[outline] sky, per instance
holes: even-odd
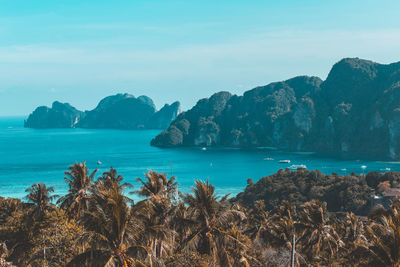
[[[166,103],[180,100],[183,110],[191,108],[198,100],[219,91],[229,91],[238,95],[255,87],[301,75],[318,76],[325,79],[334,63],[345,57],[359,57],[385,64],[400,61],[400,0],[341,0],[329,1],[313,0],[251,1],[221,0],[217,1],[201,0],[129,0],[56,0],[0,0],[0,116],[27,115],[39,105],[49,105],[56,100],[69,103],[81,110],[92,110],[103,97],[118,93],[129,93],[137,96],[146,95],[152,98],[159,109]]]

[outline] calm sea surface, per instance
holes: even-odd
[[[143,173],[149,169],[177,176],[180,190],[187,192],[195,179],[209,179],[217,188],[218,193],[229,193],[236,194],[245,188],[247,179],[251,178],[255,181],[264,176],[277,172],[280,168],[284,168],[294,164],[305,164],[309,170],[318,169],[325,173],[336,172],[340,174],[352,172],[363,173],[361,166],[366,165],[366,171],[378,170],[382,172],[389,168],[394,171],[400,171],[400,162],[387,162],[356,160],[344,160],[328,158],[321,158],[309,153],[290,153],[262,148],[249,150],[213,148],[205,150],[198,148],[186,148],[162,149],[150,146],[150,140],[160,131],[154,130],[132,131],[108,130],[65,129],[38,130],[23,128],[24,117],[0,117],[0,196],[22,198],[25,194],[25,189],[35,182],[43,182],[50,186],[54,186],[57,194],[65,194],[67,187],[63,179],[67,167],[76,162],[86,161],[90,169],[99,168],[99,175],[111,166],[117,169],[119,173],[123,175],[126,181],[135,184],[135,177],[143,177]],[[290,164],[278,163],[284,159],[292,160]],[[98,161],[102,161],[102,165],[97,165]],[[271,157],[275,160],[264,160]]]

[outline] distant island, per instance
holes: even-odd
[[[329,153],[345,153],[389,159],[400,159],[400,62],[386,65],[357,58],[345,58],[334,65],[325,81],[317,77],[302,76],[252,89],[239,96],[226,92],[219,92],[206,99],[202,99],[190,110],[179,115],[168,128],[153,139],[151,145],[161,147],[194,146],[231,146],[235,147],[266,146],[292,151],[311,151]]]
[[[28,118],[24,123],[24,127],[40,129],[53,128],[82,128],[105,129],[166,129],[171,122],[179,115],[180,109],[180,103],[165,104],[164,107],[157,111],[152,99],[146,96],[135,97],[129,94],[119,94],[107,97],[101,100],[96,108],[90,111],[81,112],[67,103],[54,102],[51,108],[44,106],[38,107]]]

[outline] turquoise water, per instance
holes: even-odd
[[[117,169],[127,181],[135,184],[134,179],[141,176],[148,169],[175,175],[182,191],[186,191],[192,186],[195,179],[209,179],[217,187],[218,193],[229,193],[236,194],[245,188],[247,179],[251,178],[255,181],[264,176],[277,172],[280,168],[284,168],[294,164],[305,164],[309,170],[318,169],[325,173],[336,172],[340,174],[346,173],[342,169],[346,168],[348,173],[352,171],[362,173],[361,165],[367,166],[366,171],[389,169],[400,172],[400,164],[396,162],[388,162],[353,160],[345,160],[317,157],[310,153],[289,153],[263,148],[249,150],[216,148],[204,150],[197,148],[160,149],[149,145],[150,141],[159,131],[150,130],[134,131],[69,129],[36,130],[23,128],[23,118],[19,117],[7,118],[2,117],[0,121],[0,196],[13,197],[22,197],[26,194],[25,189],[35,182],[43,182],[50,186],[54,186],[57,194],[65,194],[67,187],[63,178],[68,166],[76,162],[85,161],[91,170],[99,167],[98,175],[111,166]],[[291,160],[290,164],[278,163],[282,158]],[[98,160],[104,163],[97,167]],[[271,157],[275,160],[263,160]]]

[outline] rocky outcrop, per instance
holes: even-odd
[[[118,94],[107,97],[101,100],[95,109],[86,112],[86,116],[79,122],[78,127],[85,128],[123,129],[133,129],[146,128],[149,118],[153,116],[156,110],[155,106],[152,100],[144,95],[137,98],[128,94]]]
[[[221,116],[221,112],[225,109],[225,105],[232,96],[229,92],[220,92],[207,99],[200,100],[194,108],[186,112],[171,124],[167,131],[162,133],[152,140],[152,145],[167,146],[198,145],[216,145],[220,143],[220,133],[218,124],[213,119]]]
[[[44,106],[38,107],[28,118],[24,123],[24,127],[31,128],[36,128],[40,129],[49,128],[74,128],[80,120],[84,115],[84,113],[76,109],[67,103],[62,103],[55,101],[51,108]]]
[[[310,97],[318,91],[321,80],[315,77],[297,77],[288,81],[275,83],[248,91],[242,96],[232,95],[226,91],[215,94],[208,99],[201,99],[194,108],[182,114],[169,126],[171,127],[152,140],[152,145],[161,146],[191,145],[204,146],[212,146],[216,145],[233,146],[275,146],[279,144],[288,148],[295,147],[299,138],[309,131],[312,126],[312,121],[315,115],[314,106]]]
[[[180,103],[177,101],[169,105],[170,104],[165,104],[159,111],[154,113],[151,117],[147,124],[147,128],[162,129],[166,129],[175,118],[179,115],[180,109]]]
[[[190,110],[180,115],[167,129],[152,140],[152,145],[159,146],[268,146],[291,151],[314,151],[328,153],[338,153],[355,154],[380,158],[400,159],[400,63],[385,65],[356,58],[346,58],[334,65],[325,82],[316,77],[302,76],[256,88],[246,92],[242,96],[232,95],[226,92],[217,93],[208,99],[202,99]]]
[[[166,104],[161,110],[157,111],[153,102],[148,96],[141,96],[137,97],[127,94],[118,94],[104,98],[100,101],[96,108],[90,111],[82,112],[77,110],[68,104],[62,104],[58,102],[54,102],[52,108],[44,107],[39,107],[30,115],[25,123],[25,127],[34,128],[82,128],[105,129],[164,129],[179,115],[180,103],[176,102],[170,105]]]

